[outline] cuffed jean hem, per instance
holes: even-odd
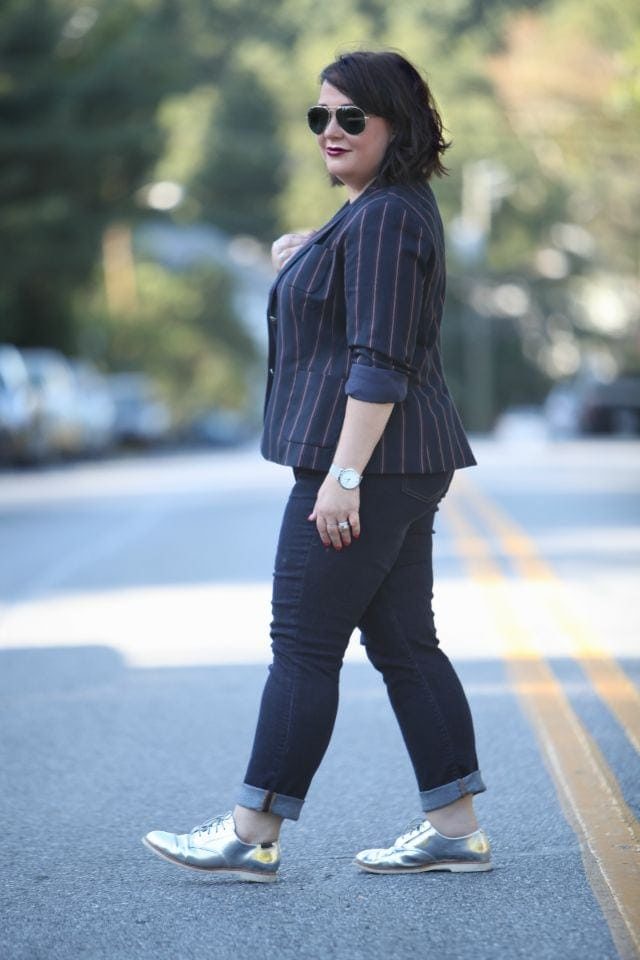
[[[468,794],[476,794],[487,790],[480,773],[477,770],[462,778],[429,790],[420,791],[420,799],[423,811],[427,812],[444,806]]]
[[[261,788],[246,784],[242,784],[236,796],[236,802],[241,806],[260,812],[269,812],[284,818],[292,820],[298,820],[305,800],[291,797]]]

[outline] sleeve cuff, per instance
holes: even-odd
[[[348,379],[345,385],[345,393],[361,401],[379,403],[401,402],[406,398],[408,387],[408,376],[402,372],[354,363],[351,367]]]

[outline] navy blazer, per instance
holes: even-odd
[[[271,289],[269,300],[269,365],[261,449],[265,458],[283,464],[326,471],[330,467],[343,422],[347,396],[371,402],[395,402],[394,410],[365,470],[372,473],[432,473],[471,465],[476,463],[443,376],[439,335],[445,292],[445,263],[443,227],[433,192],[427,184],[368,188],[352,203],[346,203],[281,269]]]

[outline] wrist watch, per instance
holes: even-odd
[[[335,463],[330,466],[328,473],[337,480],[342,488],[349,490],[354,489],[360,485],[362,477],[355,468],[348,467],[344,468],[338,467]]]

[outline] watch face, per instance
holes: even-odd
[[[346,489],[354,489],[360,484],[360,477],[356,470],[351,468],[346,468],[341,471],[339,481],[341,486]]]

